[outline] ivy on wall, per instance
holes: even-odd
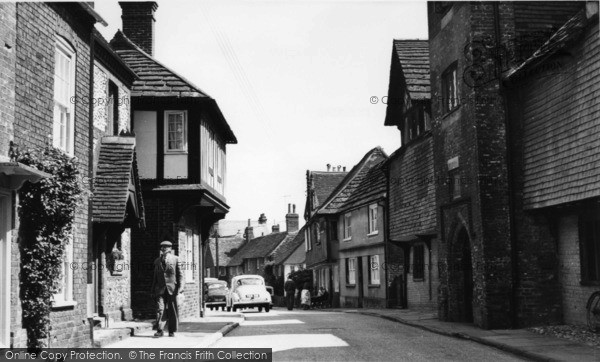
[[[34,167],[51,175],[35,183],[25,183],[19,191],[19,205],[18,212],[20,224],[19,231],[21,263],[20,288],[23,319],[23,324],[26,329],[29,349],[36,350],[46,347],[50,328],[50,314],[54,295],[60,288],[63,256],[72,231],[77,207],[85,196],[83,183],[78,168],[78,161],[53,147],[47,147],[41,150],[27,150],[16,157],[18,162]]]

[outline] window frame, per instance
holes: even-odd
[[[195,275],[193,266],[195,265],[194,258],[195,260],[194,245],[194,236],[193,231],[188,229],[186,232],[186,240],[185,244],[186,250],[185,249],[186,257],[184,268],[185,283],[195,283]]]
[[[356,266],[357,260],[356,256],[351,258],[347,258],[346,261],[346,284],[349,286],[355,286],[356,284]]]
[[[72,234],[68,236],[68,241],[65,246],[61,268],[61,280],[59,289],[53,296],[53,302],[52,307],[54,308],[77,305],[77,303],[74,299],[75,280],[73,263],[74,255],[74,238]],[[64,289],[66,284],[66,290]]]
[[[75,134],[75,90],[77,59],[76,49],[65,39],[60,36],[56,38],[55,47],[55,53],[53,81],[54,81],[53,98],[53,130],[52,137],[53,146],[61,150],[70,156],[74,156]],[[59,52],[69,60],[68,76],[68,94],[66,104],[57,99],[57,75],[58,66],[57,61]],[[56,116],[62,114],[60,107],[63,107],[68,117],[65,125],[64,136],[64,141],[62,135],[62,124],[61,119]]]
[[[368,270],[369,274],[369,285],[376,286],[380,286],[381,283],[380,272],[379,255],[377,254],[369,256],[369,266]]]
[[[370,204],[368,207],[368,236],[377,235],[378,233],[378,212],[379,214],[378,206],[380,206],[376,203],[374,204]],[[372,213],[372,212],[374,211],[374,217]]]
[[[442,114],[446,114],[451,112],[456,109],[460,105],[459,98],[458,86],[457,65],[457,60],[451,64],[443,71],[441,75],[442,99]]]
[[[164,154],[188,154],[188,114],[187,110],[164,110]],[[183,122],[182,149],[169,149],[169,115],[173,114],[183,114]]]
[[[343,215],[343,241],[347,241],[351,240],[352,236],[352,222],[351,224],[352,218],[352,212],[348,212]]]

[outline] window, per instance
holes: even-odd
[[[377,222],[378,222],[378,204],[374,204],[369,206],[368,215],[368,233],[371,234],[377,234],[378,232]]]
[[[456,62],[447,68],[442,75],[442,108],[444,113],[449,112],[458,106],[459,102],[457,83],[457,64]]]
[[[305,233],[305,250],[308,251],[312,249],[311,231],[311,227],[310,226],[306,228]]]
[[[165,116],[166,122],[165,121],[166,152],[183,152],[187,151],[187,112],[183,111],[165,111]]]
[[[262,266],[263,266],[263,263],[261,259],[262,258],[258,258],[256,259],[257,263],[257,270],[260,271]]]
[[[379,255],[374,255],[369,257],[369,283],[373,285],[379,285],[380,283],[379,259]]]
[[[338,225],[337,221],[330,221],[329,227],[327,231],[328,231],[328,240],[330,241],[337,240],[337,225]]]
[[[75,50],[64,40],[60,38],[56,41],[55,56],[54,83],[54,109],[53,132],[53,146],[58,148],[70,155],[74,155],[74,115],[75,93]]]
[[[183,265],[185,273],[185,278],[186,282],[193,282],[195,278],[194,277],[194,249],[193,244],[194,246],[194,241],[193,234],[191,230],[186,230],[186,238],[185,245],[186,251],[185,249],[186,257],[185,264]]]
[[[313,236],[312,240],[314,240],[316,245],[319,245],[321,241],[320,238],[320,221],[319,221],[312,226]]]
[[[424,279],[424,265],[425,267],[424,258],[424,245],[415,245],[413,248],[413,280],[420,279]]]
[[[74,282],[73,271],[73,256],[74,252],[73,245],[74,239],[72,235],[71,235],[65,248],[63,256],[63,262],[61,266],[61,280],[59,288],[54,296],[55,306],[59,306],[73,301],[73,286]]]
[[[351,285],[355,285],[356,283],[356,258],[347,258],[346,261],[346,278],[347,284]]]
[[[115,83],[109,80],[108,92],[107,113],[107,135],[118,135],[118,127],[119,115],[118,88]]]
[[[351,225],[351,213],[345,213],[343,219],[344,225],[344,240],[348,240],[351,239],[352,234]]]
[[[584,211],[580,214],[579,227],[580,250],[581,264],[581,278],[583,283],[600,283],[600,206],[596,205],[584,207]]]
[[[450,172],[449,173],[449,178],[448,176],[449,186],[449,191],[450,197],[452,200],[460,198],[461,194],[461,185],[460,174],[458,170],[454,170]]]

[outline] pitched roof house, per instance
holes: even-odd
[[[142,232],[132,231],[132,264],[145,265],[152,262],[158,256],[160,240],[168,239],[173,242],[174,250],[190,268],[186,269],[186,301],[180,310],[180,317],[201,315],[201,297],[197,292],[203,276],[203,257],[210,230],[215,222],[225,217],[229,210],[225,197],[226,171],[226,144],[236,144],[237,140],[215,100],[191,82],[170,69],[154,57],[154,15],[158,5],[154,2],[119,2],[122,9],[123,30],[116,33],[110,43],[114,50],[137,76],[132,88],[131,104],[140,178],[146,213],[146,230]],[[151,316],[155,313],[153,304],[148,295],[151,282],[151,274],[140,271],[132,274],[132,294],[134,313],[139,316]]]

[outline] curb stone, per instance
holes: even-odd
[[[377,317],[391,321],[400,323],[434,333],[438,334],[471,341],[499,349],[513,354],[522,357],[537,361],[559,361],[537,353],[527,351],[500,343],[498,343],[488,340],[460,332],[450,332],[416,323],[397,318],[390,316],[380,315],[375,313],[356,311],[348,312],[344,311],[344,313],[353,313]]]
[[[226,325],[216,332],[205,338],[202,342],[200,348],[207,348],[221,339],[226,335],[239,326],[240,322],[231,322]],[[243,322],[245,319],[245,317],[242,313],[241,317]]]

